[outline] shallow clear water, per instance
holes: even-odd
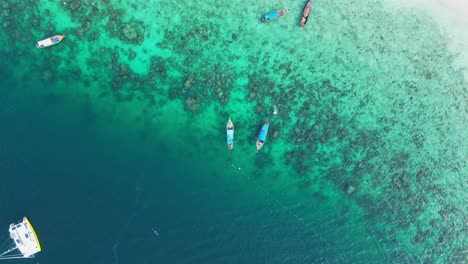
[[[44,249],[34,261],[53,263],[131,263],[466,263],[467,247],[466,115],[467,65],[462,40],[467,39],[456,26],[463,22],[415,2],[387,1],[315,1],[308,25],[301,31],[297,25],[305,2],[257,1],[253,3],[209,1],[197,2],[150,1],[142,2],[81,1],[38,1],[34,3],[3,2],[1,6],[0,119],[3,127],[0,132],[1,218],[0,242],[8,239],[7,224],[27,215],[37,230]],[[35,41],[59,33],[68,35],[61,44],[47,49],[34,49]],[[258,19],[270,10],[289,8],[289,13],[277,21],[259,24]],[[231,152],[226,149],[225,126],[229,116],[235,124],[235,147]],[[263,121],[271,123],[265,146],[256,154],[255,140]]]

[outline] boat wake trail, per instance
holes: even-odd
[[[338,252],[336,248],[329,243],[325,238],[327,234],[324,232],[319,233],[314,226],[306,222],[304,218],[301,217],[297,214],[289,207],[277,198],[260,183],[252,177],[247,174],[247,173],[243,171],[241,167],[231,162],[231,166],[236,170],[239,175],[241,175],[256,186],[256,188],[266,195],[270,200],[278,206],[282,208],[289,214],[295,218],[306,230],[313,233],[313,236],[309,236],[313,239],[321,240],[327,247],[329,249],[333,252],[335,257],[340,259],[340,263],[346,263],[346,262],[342,255]],[[331,221],[336,221],[335,219]]]
[[[119,244],[119,239],[121,239],[125,234],[136,217],[138,212],[141,208],[140,204],[142,195],[144,190],[142,187],[137,184],[135,188],[136,193],[135,196],[135,204],[134,209],[129,216],[126,223],[123,226],[118,233],[117,237],[113,244],[112,248],[113,256],[113,264],[118,264],[119,262],[118,250]]]
[[[113,254],[113,262],[111,263],[116,264],[118,264],[119,263],[118,250],[119,243],[118,240],[115,240],[112,248]]]

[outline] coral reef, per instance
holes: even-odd
[[[358,33],[350,20],[335,30],[340,40],[329,40],[327,34],[311,34],[310,38],[317,47],[313,49],[292,47],[288,39],[258,40],[256,31],[234,28],[224,31],[215,19],[203,22],[196,18],[187,25],[176,24],[170,27],[153,28],[145,21],[129,16],[130,12],[109,1],[101,1],[98,7],[85,0],[73,0],[59,6],[74,23],[69,29],[72,41],[64,40],[59,49],[36,51],[33,47],[36,40],[56,33],[57,26],[41,18],[52,13],[41,8],[37,2],[2,1],[0,23],[6,38],[1,54],[11,65],[24,65],[24,58],[34,58],[31,69],[39,73],[39,81],[51,84],[59,80],[92,84],[99,83],[96,94],[103,98],[110,96],[118,102],[138,101],[150,110],[138,118],[155,119],[158,101],[175,100],[194,117],[213,107],[219,116],[236,111],[250,119],[244,123],[258,124],[268,118],[273,120],[267,143],[282,146],[281,161],[295,173],[291,178],[302,192],[310,191],[319,178],[333,183],[345,198],[354,201],[365,210],[370,232],[395,248],[394,262],[435,262],[462,263],[466,258],[466,251],[460,247],[467,222],[466,212],[460,208],[457,193],[465,190],[455,181],[446,181],[447,175],[462,175],[464,162],[457,151],[455,127],[461,122],[446,120],[447,116],[464,109],[463,100],[467,85],[462,72],[453,65],[454,56],[447,51],[446,44],[438,34],[430,36],[432,47],[423,40],[414,39],[415,46],[398,47],[408,36],[434,31],[422,16],[407,16],[409,27],[400,27],[399,21],[388,20],[379,5],[370,5],[367,13],[351,8],[346,13],[364,21],[383,20],[387,26],[372,27],[364,22],[365,32]],[[273,162],[273,152],[268,145],[257,159],[258,171]],[[46,91],[42,102],[52,105],[60,103],[63,97],[55,92]],[[89,103],[85,108],[90,123],[94,122],[97,114]],[[244,136],[239,140],[249,141],[257,131],[255,127]],[[415,248],[411,248],[400,237],[409,237]],[[344,20],[343,15],[329,9],[331,15]],[[319,200],[327,198],[314,190],[314,197]],[[431,204],[437,209],[435,215],[429,212]],[[273,105],[280,110],[272,116]],[[319,33],[323,26],[319,22],[316,26]],[[438,100],[443,97],[463,99]],[[78,58],[75,54],[84,54],[85,58]],[[141,60],[149,64],[140,66]]]

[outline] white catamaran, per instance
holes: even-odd
[[[13,240],[9,245],[8,249],[1,253],[0,254],[0,260],[10,259],[27,258],[33,258],[35,254],[41,251],[41,247],[37,236],[33,228],[28,219],[25,216],[21,222],[11,224],[9,230],[11,240]]]

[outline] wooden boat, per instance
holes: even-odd
[[[233,149],[234,130],[234,126],[230,118],[229,119],[227,123],[226,129],[227,135],[227,139],[228,149]]]
[[[300,23],[300,28],[302,29],[305,25],[307,23],[308,19],[311,9],[312,5],[312,1],[310,0],[308,0],[303,10],[302,17]]]
[[[37,42],[36,47],[39,48],[44,48],[55,45],[61,42],[65,37],[64,35],[56,35],[54,36]]]
[[[256,145],[257,147],[257,151],[261,149],[263,145],[266,138],[268,132],[269,124],[268,122],[265,122],[262,127],[259,133]]]
[[[287,13],[289,11],[286,9],[284,10],[279,10],[271,12],[267,14],[260,19],[260,22],[269,22],[269,21],[277,19],[281,17]]]

